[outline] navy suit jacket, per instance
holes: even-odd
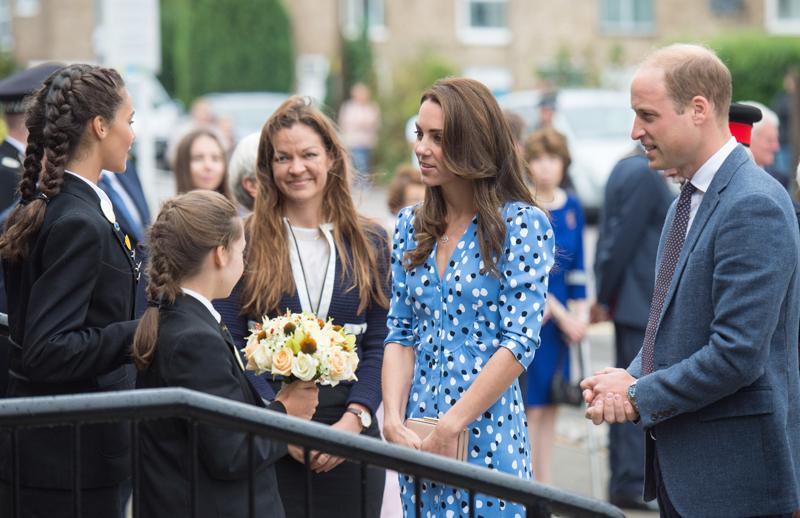
[[[800,316],[800,277],[798,271],[800,240],[795,212],[786,190],[751,160],[744,149],[738,145],[721,166],[703,197],[683,247],[664,304],[654,346],[654,373],[641,377],[641,351],[628,370],[637,378],[637,398],[642,426],[652,430],[655,441],[647,434],[645,499],[655,498],[653,455],[656,448],[662,478],[674,507],[683,516],[725,517],[782,514],[800,508],[800,377],[798,373],[798,328]],[[676,207],[672,204],[659,247],[659,262]]]
[[[144,227],[147,227],[150,223],[150,216],[149,209],[134,162],[129,161],[125,172],[116,176],[117,178],[133,201],[140,216]]]
[[[643,330],[646,328],[655,279],[656,254],[662,227],[671,202],[674,196],[662,175],[648,167],[647,159],[641,153],[623,159],[616,164],[609,177],[605,190],[605,199],[599,229],[595,263],[597,301],[611,309],[614,321],[626,326]]]
[[[135,310],[136,317],[140,317],[147,307],[145,270],[146,250],[136,238],[131,230],[132,226],[131,222],[118,207],[114,207],[115,216],[123,233],[129,236],[132,246],[136,251],[136,258],[141,264],[140,270],[142,275],[137,288]],[[115,174],[118,180],[132,200],[141,219],[142,225],[146,230],[150,223],[150,214],[146,199],[133,161],[128,161],[126,171],[121,174]]]

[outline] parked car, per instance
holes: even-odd
[[[567,137],[572,157],[572,164],[569,171],[574,189],[586,212],[588,219],[595,220],[603,203],[603,192],[608,177],[615,163],[634,149],[635,143],[630,137],[634,116],[628,93],[624,91],[592,89],[563,89],[557,93],[553,126]],[[537,128],[539,112],[538,106],[543,92],[531,90],[512,92],[497,99],[501,106],[519,114],[525,119],[527,133]]]
[[[232,122],[234,134],[237,140],[255,132],[260,132],[264,124],[278,106],[289,97],[287,93],[262,92],[237,92],[235,93],[212,93],[203,96],[209,103],[214,114],[220,118],[228,118]]]

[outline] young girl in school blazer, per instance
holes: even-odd
[[[111,202],[97,184],[101,170],[123,172],[133,139],[133,106],[119,74],[114,70],[77,63],[55,71],[32,97],[25,124],[29,132],[23,173],[19,186],[20,202],[11,214],[0,243],[9,313],[10,340],[8,397],[56,395],[132,389],[133,375],[130,364],[130,346],[136,324],[133,319],[137,267],[127,238],[116,223]],[[18,434],[20,499],[16,502],[24,516],[73,516],[73,430],[66,427],[30,429]],[[80,426],[80,501],[84,516],[121,516],[130,488],[129,427],[123,423]],[[2,433],[0,437],[0,515],[10,515],[12,467],[10,434]]]
[[[307,419],[311,418],[317,406],[317,387],[311,382],[293,382],[279,392],[272,403],[265,403],[244,375],[242,359],[220,317],[211,304],[211,300],[228,296],[243,272],[244,231],[234,203],[214,191],[196,190],[167,201],[149,231],[148,239],[150,252],[148,295],[150,305],[141,319],[134,341],[134,360],[139,370],[137,388],[183,387]],[[186,422],[178,418],[144,421],[141,433],[142,476],[139,494],[144,516],[172,518],[190,515],[191,506],[189,434]],[[249,462],[247,434],[201,424],[198,431],[197,509],[200,517],[238,517],[247,515]],[[254,449],[256,510],[260,516],[283,516],[273,463],[288,452],[286,445],[257,436]]]

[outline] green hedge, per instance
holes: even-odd
[[[420,97],[436,80],[457,74],[457,70],[455,66],[428,49],[419,54],[417,58],[409,60],[394,68],[392,76],[392,91],[378,99],[381,109],[382,121],[375,161],[383,173],[377,178],[381,181],[386,181],[391,178],[391,173],[399,164],[411,161],[411,150],[405,138],[405,126],[408,118],[418,112]]]
[[[161,0],[162,52],[162,82],[170,93],[188,104],[196,97],[211,92],[240,91],[268,91],[287,92],[292,90],[294,79],[294,53],[290,20],[281,0]]]
[[[756,33],[722,36],[710,41],[710,45],[731,70],[733,82],[733,100],[753,100],[761,102],[769,106],[775,97],[782,89],[783,78],[791,67],[800,68],[800,39],[793,37],[774,37]]]

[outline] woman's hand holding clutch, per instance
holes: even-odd
[[[460,431],[452,434],[445,431],[445,427],[437,426],[422,442],[422,451],[436,454],[455,459],[459,458],[457,452],[458,448]]]
[[[397,423],[385,423],[383,430],[385,439],[389,442],[419,450],[422,444],[422,441],[416,433],[405,426],[402,422],[398,421]]]

